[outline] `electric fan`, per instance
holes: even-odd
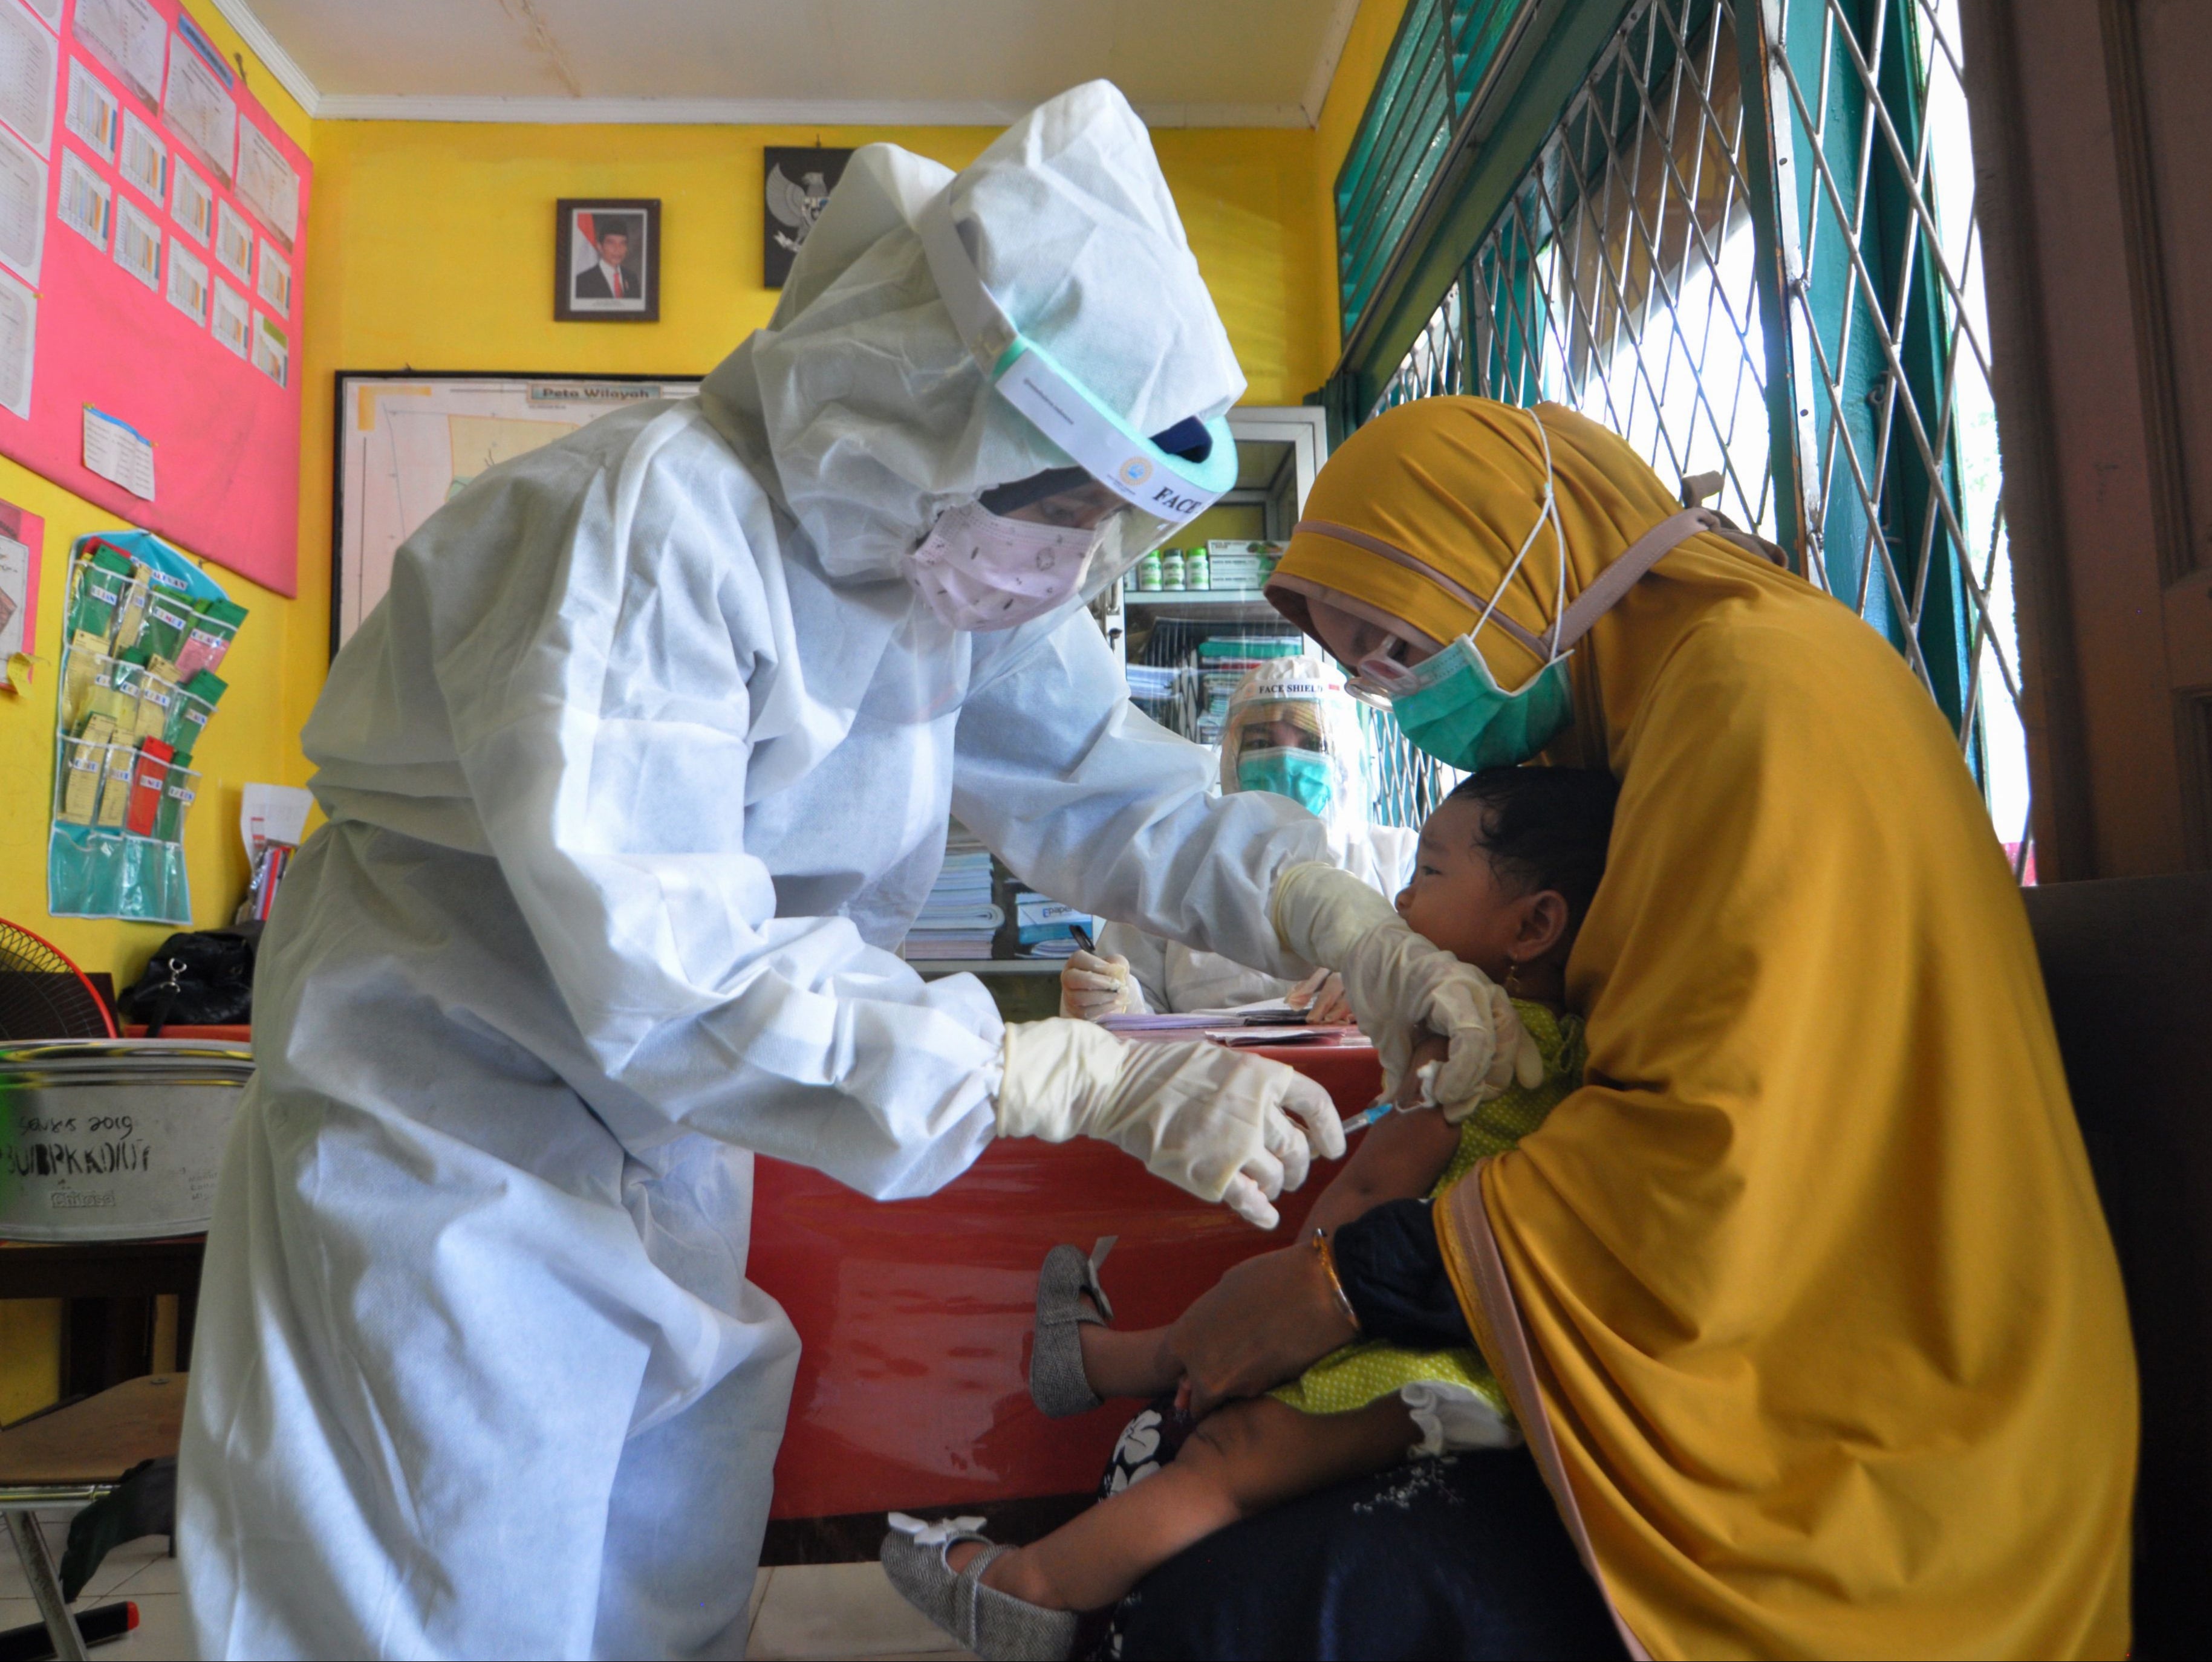
[[[116,1038],[113,1022],[94,988],[73,962],[42,937],[0,919],[0,1041]]]

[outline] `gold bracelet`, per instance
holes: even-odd
[[[1333,1247],[1326,1233],[1316,1226],[1311,1238],[1312,1246],[1322,1265],[1337,1306],[1357,1333],[1364,1331],[1343,1286],[1334,1259]]]

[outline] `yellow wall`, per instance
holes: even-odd
[[[288,602],[219,568],[214,575],[252,615],[224,669],[232,688],[197,757],[207,777],[187,842],[198,921],[225,919],[246,882],[235,829],[239,787],[247,781],[305,782],[296,737],[320,688],[327,662],[333,373],[342,368],[702,373],[769,315],[777,296],[759,284],[761,148],[893,141],[957,168],[994,136],[985,129],[609,126],[312,122],[248,54],[240,62],[250,87],[314,161],[301,370],[304,388],[299,596]],[[1297,403],[1322,381],[1338,356],[1332,184],[1406,0],[1364,0],[1317,130],[1161,130],[1152,136],[1167,179],[1257,403]],[[166,927],[53,919],[46,913],[44,857],[64,559],[71,537],[116,524],[112,516],[0,459],[0,495],[46,517],[35,688],[21,701],[0,694],[0,772],[14,804],[0,820],[0,913],[47,935],[82,964],[129,985]],[[561,324],[552,321],[552,205],[558,197],[659,197],[666,250],[659,324]],[[52,1399],[56,1378],[53,1309],[0,1302],[0,1422]],[[234,59],[242,45],[205,0],[189,0],[193,16]]]
[[[415,367],[696,373],[708,369],[771,313],[777,294],[761,286],[760,169],[763,146],[892,142],[955,167],[971,161],[994,135],[987,129],[591,126],[325,122],[317,126],[316,249],[307,280],[307,355],[323,369]],[[1295,403],[1316,383],[1310,132],[1166,130],[1153,137],[1198,255],[1259,403]],[[560,196],[650,196],[662,200],[667,260],[659,324],[553,322],[552,204]]]

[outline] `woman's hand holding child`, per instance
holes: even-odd
[[[1389,1034],[1376,1033],[1395,1112],[1375,1121],[1310,1214],[1302,1240],[1237,1265],[1167,1329],[1113,1328],[1092,1256],[1088,1311],[1070,1316],[1063,1289],[1040,1279],[1040,1317],[1032,1392],[1053,1415],[1086,1411],[1100,1397],[1166,1395],[1200,1420],[1176,1454],[1041,1541],[975,1562],[988,1544],[972,1532],[939,1555],[887,1540],[884,1560],[896,1584],[924,1609],[970,1611],[962,1639],[986,1654],[1037,1655],[1047,1617],[1113,1604],[1151,1569],[1211,1532],[1285,1501],[1425,1451],[1501,1447],[1516,1437],[1504,1392],[1472,1342],[1460,1296],[1433,1252],[1430,1206],[1489,1157],[1506,1157],[1580,1082],[1579,1023],[1560,1012],[1574,927],[1596,885],[1610,832],[1614,788],[1609,776],[1512,767],[1474,775],[1428,817],[1414,876],[1395,907],[1329,866],[1297,866],[1277,883],[1273,916],[1286,945],[1309,961],[1340,962],[1353,1006],[1391,1019]],[[1284,1149],[1285,1186],[1301,1149]],[[972,1563],[976,1586],[950,1586]]]

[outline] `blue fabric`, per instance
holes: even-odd
[[[1583,1567],[1532,1459],[1525,1450],[1477,1452],[1407,1464],[1318,1493],[1218,1532],[1154,1571],[1115,1609],[1110,1633],[1091,1630],[1077,1652],[1124,1659],[1436,1658],[1619,1658],[1625,1653],[1599,1591]],[[1188,1428],[1157,1408],[1146,1411],[1162,1438],[1155,1459],[1167,1459]]]
[[[1443,1264],[1429,1198],[1417,1198],[1384,1203],[1337,1229],[1332,1244],[1340,1280],[1364,1335],[1413,1350],[1432,1350],[1473,1345],[1474,1341]]]
[[[1202,420],[1190,416],[1153,435],[1150,442],[1164,452],[1193,462],[1205,462],[1211,455],[1212,436]]]

